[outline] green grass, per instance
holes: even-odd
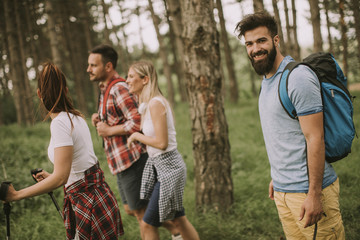
[[[195,209],[194,175],[193,170],[194,163],[192,153],[191,126],[187,104],[178,104],[175,110],[178,146],[187,164],[188,172],[184,203],[186,210],[186,215],[195,227],[203,240],[217,239],[226,240],[279,239],[284,236],[274,202],[268,199],[268,184],[270,180],[270,171],[261,131],[257,109],[257,100],[242,99],[240,104],[234,105],[226,104],[225,110],[229,128],[229,137],[231,146],[232,168],[232,176],[234,187],[234,204],[229,213],[223,215],[210,212],[206,214],[197,213]],[[51,171],[52,165],[47,159],[47,147],[49,139],[49,121],[26,128],[15,125],[5,126],[0,126],[0,181],[4,180],[6,175],[8,180],[11,180],[17,189],[32,185],[33,181],[29,173],[30,169],[38,167]],[[11,233],[12,239],[65,239],[65,233],[63,224],[49,196],[44,195],[12,203],[11,220]],[[341,186],[340,201],[347,239],[353,240],[360,239],[360,163],[360,148],[359,139],[355,139],[353,145],[353,152],[345,159],[333,165],[339,177]],[[102,140],[96,136],[94,128],[90,127],[92,133],[95,150],[105,174],[108,183],[115,193],[120,205],[125,234],[121,239],[132,240],[140,239],[137,223],[134,217],[127,216],[122,208],[116,184],[116,178],[110,174],[102,147]],[[354,120],[359,132],[360,126],[360,98],[354,104],[355,113]],[[6,233],[4,212],[0,209],[0,238],[5,238]],[[63,194],[62,189],[53,191],[61,206]],[[164,229],[160,228],[161,239],[171,239],[169,233]],[[354,95],[360,96],[360,93]]]

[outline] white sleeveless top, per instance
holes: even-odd
[[[150,157],[154,157],[163,153],[168,152],[177,148],[176,133],[172,111],[168,103],[164,101],[165,100],[160,97],[154,97],[148,102],[154,101],[158,101],[163,104],[166,110],[167,125],[168,131],[168,146],[166,150],[161,150],[147,145],[147,150],[148,154]],[[146,114],[141,117],[144,117],[142,130],[145,136],[148,136],[155,137],[155,133],[153,123],[151,117],[150,109],[147,106],[147,109],[145,113]]]

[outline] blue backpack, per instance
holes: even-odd
[[[318,52],[310,55],[301,62],[290,62],[285,68],[281,76],[278,89],[280,102],[285,110],[292,119],[297,119],[297,113],[288,95],[287,83],[289,75],[294,68],[300,64],[310,67],[317,75],[321,85],[321,93],[323,105],[324,122],[325,156],[326,159],[329,163],[337,161],[347,156],[351,151],[352,142],[356,133],[353,121],[353,106],[352,102],[353,98],[350,94],[347,88],[347,79],[332,54],[328,53]]]

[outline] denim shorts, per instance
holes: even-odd
[[[148,201],[140,199],[140,191],[142,175],[144,167],[148,158],[148,153],[143,153],[137,161],[129,168],[117,174],[117,183],[119,190],[121,198],[123,204],[129,206],[130,210],[138,210],[146,207]]]
[[[156,182],[152,193],[146,210],[143,219],[146,223],[155,227],[159,227],[163,224],[158,220],[160,219],[159,212],[159,206],[158,201],[159,203],[160,187],[160,182]],[[175,213],[175,218],[182,217],[180,216],[185,216],[185,211],[184,209],[181,211],[179,211]]]

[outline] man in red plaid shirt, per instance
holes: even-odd
[[[146,161],[148,157],[145,146],[137,142],[130,150],[127,146],[127,139],[133,132],[140,131],[141,118],[137,108],[138,104],[134,96],[129,93],[127,85],[115,70],[118,56],[115,50],[111,47],[107,45],[99,45],[90,51],[87,71],[90,77],[90,81],[99,82],[100,92],[98,107],[98,113],[92,114],[92,124],[96,127],[98,135],[104,138],[104,147],[107,158],[108,165],[112,174],[117,176],[117,181],[122,202],[126,213],[136,217],[140,225],[148,202],[140,199],[140,190],[142,174]],[[178,232],[172,224],[168,223],[164,225],[174,236]],[[140,226],[140,233],[143,232]]]

